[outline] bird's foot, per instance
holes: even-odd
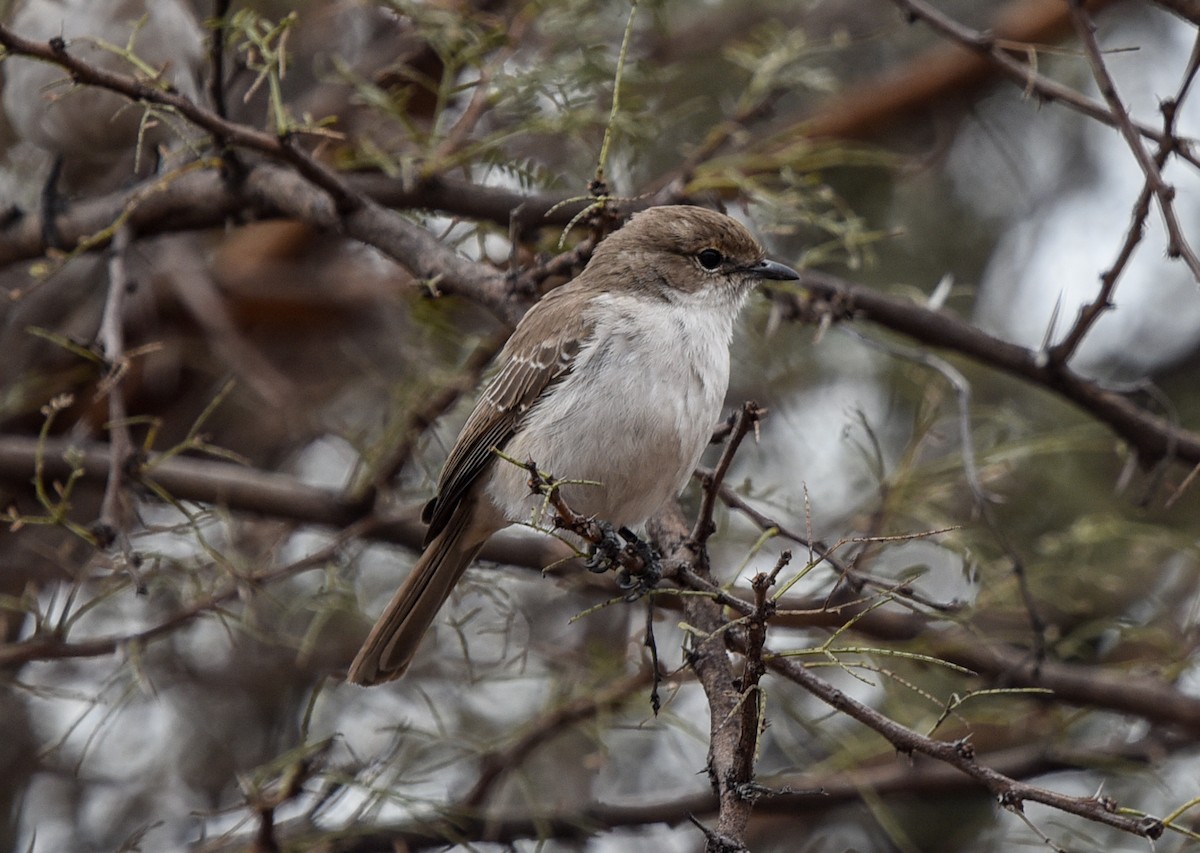
[[[625,526],[616,531],[610,523],[599,520],[592,520],[601,533],[599,539],[591,544],[588,557],[584,564],[589,571],[602,574],[610,569],[616,569],[618,586],[625,592],[627,600],[636,600],[654,588],[662,576],[660,557],[650,544],[644,541]]]
[[[627,600],[634,600],[644,595],[655,587],[662,576],[660,556],[651,545],[640,538],[625,526],[618,531],[626,543],[625,549],[631,552],[641,564],[641,570],[635,571],[623,566],[618,573],[618,584],[620,588],[627,591]]]
[[[589,571],[600,574],[619,564],[619,556],[624,545],[611,524],[600,520],[592,522],[599,528],[601,535],[599,540],[591,544],[588,558],[584,564]]]

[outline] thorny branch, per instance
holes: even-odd
[[[126,229],[118,229],[110,249],[108,290],[97,338],[107,369],[100,391],[107,396],[109,444],[109,469],[99,516],[92,529],[101,547],[106,548],[115,545],[120,556],[121,567],[131,575],[139,592],[144,594],[145,588],[138,572],[138,558],[129,543],[129,528],[132,520],[125,480],[127,466],[133,461],[134,447],[128,423],[122,380],[129,368],[128,355],[125,350],[123,298],[133,284],[127,277],[125,259],[129,243],[129,235]]]
[[[267,585],[337,560],[347,545],[358,540],[380,523],[377,519],[369,518],[350,525],[335,535],[329,543],[294,561],[259,572],[250,577],[236,579],[216,591],[200,597],[165,620],[145,629],[113,636],[102,636],[76,641],[65,640],[51,634],[36,634],[22,641],[0,645],[0,670],[7,670],[32,661],[93,658],[139,649],[145,645],[168,636],[195,620],[211,613],[221,605],[237,600],[249,585],[258,586]]]
[[[293,138],[274,135],[229,120],[170,88],[164,88],[134,77],[105,69],[77,58],[63,39],[42,42],[23,37],[4,25],[0,25],[0,44],[12,54],[40,60],[58,65],[68,72],[75,83],[103,88],[124,95],[134,102],[154,104],[172,109],[192,123],[226,143],[262,153],[287,163],[308,180],[329,194],[340,212],[350,213],[361,205],[361,197],[345,185],[335,173],[298,147]]]
[[[1156,839],[1164,833],[1164,825],[1159,819],[1124,815],[1115,801],[1108,797],[1074,797],[1018,781],[979,763],[974,746],[968,741],[939,741],[922,735],[894,721],[870,707],[861,703],[817,676],[797,661],[786,657],[774,656],[769,658],[772,670],[794,682],[836,710],[857,720],[883,736],[901,753],[922,753],[957,768],[992,792],[1001,806],[1019,812],[1024,802],[1038,802],[1145,838]],[[735,646],[741,645],[735,637]]]
[[[130,76],[105,70],[75,57],[60,39],[46,43],[26,39],[0,24],[0,45],[12,53],[57,64],[67,70],[77,83],[105,88],[134,100],[170,108],[226,145],[258,152],[291,167],[271,174],[269,180],[261,180],[263,174],[257,169],[246,179],[245,196],[257,208],[282,212],[327,230],[338,231],[384,251],[422,278],[445,280],[444,289],[461,287],[474,292],[500,316],[514,323],[526,307],[507,298],[502,275],[482,264],[467,260],[401,215],[378,204],[306,152],[293,137],[275,135],[233,122],[172,90],[164,89]]]
[[[751,581],[754,598],[754,612],[745,622],[746,645],[741,676],[736,684],[741,692],[741,706],[739,716],[735,765],[729,769],[731,784],[741,787],[744,797],[752,801],[757,799],[758,788],[755,778],[755,762],[758,755],[762,731],[766,724],[765,708],[766,700],[760,686],[768,667],[764,658],[769,624],[775,614],[776,602],[768,594],[779,573],[791,560],[791,552],[784,550],[771,573],[757,573]]]
[[[250,202],[261,215],[289,215],[376,246],[447,292],[465,292],[506,319],[516,319],[529,293],[491,268],[464,259],[384,205],[402,197],[409,206],[458,206],[505,223],[515,220],[518,195],[498,191],[493,209],[457,190],[446,194],[443,179],[430,179],[415,188],[339,176],[303,150],[293,136],[274,136],[228,121],[218,99],[214,112],[142,81],[93,68],[75,58],[61,42],[35,43],[0,28],[0,42],[13,52],[60,64],[81,84],[102,86],[139,100],[170,107],[212,135],[219,143],[257,152],[285,166],[255,165],[242,186],[214,186],[204,174],[149,185],[176,218],[138,217],[157,202],[126,193],[106,200],[106,225],[133,206],[129,220],[148,234],[165,222],[216,223],[226,211]],[[920,735],[853,700],[790,659],[772,653],[767,643],[767,626],[780,618],[766,593],[774,574],[756,576],[752,603],[716,586],[703,551],[718,498],[736,507],[722,481],[736,447],[759,414],[746,408],[704,493],[704,503],[690,538],[675,518],[657,522],[660,542],[677,541],[671,577],[684,588],[705,594],[684,597],[683,607],[692,638],[691,663],[712,704],[710,772],[718,805],[718,824],[709,839],[742,839],[754,800],[753,757],[762,722],[758,704],[759,683],[768,667],[883,735],[902,753],[923,753],[959,770],[987,787],[1005,807],[1019,810],[1024,801],[1039,802],[1146,837],[1161,835],[1162,823],[1121,816],[1110,799],[1068,797],[1021,783],[979,763],[970,743],[937,741]],[[1175,456],[1200,464],[1200,439],[1068,370],[1065,365],[1078,340],[1047,360],[1023,348],[1006,345],[949,316],[874,295],[826,278],[812,277],[809,290],[853,313],[905,332],[919,340],[962,352],[1055,390],[1106,423],[1148,458]],[[1170,192],[1160,176],[1166,157],[1173,153],[1196,162],[1175,138],[1170,116],[1162,132],[1132,122],[1113,92],[1107,108],[1042,77],[1005,47],[945,20],[919,0],[896,1],[991,59],[1015,79],[1044,98],[1057,100],[1122,130],[1146,171],[1145,206],[1155,197],[1168,222],[1173,246],[1196,271],[1196,261],[1172,218]],[[3,665],[29,660],[109,654],[131,641],[148,643],[238,593],[230,587],[196,603],[167,622],[133,636],[69,643],[44,636],[3,648]],[[340,495],[300,494],[300,513],[317,522],[360,520],[370,507]],[[381,522],[372,518],[352,524],[333,544],[300,561],[254,576],[254,583],[268,583],[333,557],[342,543],[378,532]],[[0,237],[0,258],[29,257],[45,248],[14,238],[15,229]],[[128,458],[117,429],[104,466],[111,484],[121,485],[115,460]],[[171,205],[167,197],[182,186],[199,192],[202,186],[209,206],[204,211],[187,210],[182,191]],[[86,225],[87,206],[70,213],[66,227],[85,234],[101,230]],[[119,360],[124,345],[109,327],[102,336],[109,359]],[[587,522],[573,516],[549,483],[554,506],[571,526]],[[468,801],[484,799],[493,781],[485,771]],[[241,501],[271,510],[271,497],[244,492]],[[1055,676],[1053,667],[1038,667],[1025,677],[1042,682]],[[1011,654],[994,668],[1008,675],[1019,669]],[[727,650],[743,654],[741,675],[735,675]],[[1153,139],[1160,148],[1152,161],[1143,147],[1143,138]],[[212,485],[210,500],[221,503],[232,493]],[[572,254],[559,261],[564,269],[574,268],[581,258]],[[159,467],[162,474],[189,460],[170,460]],[[122,231],[117,230],[114,258],[124,250]],[[211,469],[200,465],[187,474],[202,479]],[[110,407],[110,420],[119,424],[125,413]],[[118,406],[119,389],[110,387],[110,406]],[[135,475],[153,475],[153,459]],[[1112,293],[1108,286],[1096,303],[1106,305]],[[440,400],[430,403],[430,418],[443,408]],[[730,608],[739,618],[731,625],[722,608]],[[534,208],[549,199],[531,198]],[[555,214],[569,220],[567,207]],[[582,714],[603,706],[594,702]],[[119,300],[111,313],[119,319]]]
[[[884,736],[903,754],[922,753],[957,768],[990,789],[1004,807],[1018,809],[1025,800],[1043,803],[1145,837],[1158,838],[1165,829],[1159,820],[1124,816],[1109,798],[1072,797],[1017,781],[977,762],[974,747],[967,741],[945,742],[921,735],[854,699],[810,671],[802,663],[764,648],[761,655],[771,670],[803,688],[838,711],[844,713]],[[684,600],[689,622],[713,625],[715,629],[693,653],[693,666],[719,670],[728,664],[725,647],[750,658],[755,655],[746,631],[730,627],[713,614],[718,602],[690,597]],[[694,564],[696,555],[687,539],[682,537],[687,525],[677,508],[656,518],[654,528],[658,541],[675,541],[677,545],[665,549],[667,562],[673,566]],[[724,708],[729,714],[729,720],[738,719],[729,697],[738,695],[731,685],[723,686],[715,677],[710,685],[700,676],[715,714]],[[731,754],[736,738],[714,721],[710,756]],[[729,821],[748,816],[748,803],[725,802],[722,787],[716,786],[722,818],[729,814]],[[689,574],[675,571],[669,575],[686,583]],[[710,775],[722,765],[710,757]],[[727,690],[722,701],[721,689]],[[728,767],[736,766],[732,759]]]
[[[1168,257],[1181,257],[1190,269],[1194,278],[1200,283],[1200,262],[1185,237],[1176,213],[1174,204],[1175,190],[1164,181],[1161,171],[1166,156],[1177,143],[1170,122],[1164,129],[1159,146],[1161,160],[1150,155],[1133,123],[1128,110],[1119,95],[1105,63],[1095,32],[1095,25],[1080,0],[1069,0],[1068,9],[1095,79],[1118,129],[1127,143],[1145,177],[1145,184],[1156,199],[1167,230],[1169,240],[1167,249]]]
[[[768,412],[753,401],[745,401],[733,420],[731,431],[719,460],[712,472],[701,475],[702,503],[691,537],[699,549],[704,550],[707,541],[716,529],[713,515],[719,492],[732,461],[742,441],[751,429],[757,430],[759,423]]]
[[[1101,315],[1113,307],[1113,295],[1120,278],[1142,239],[1150,209],[1150,203],[1155,194],[1154,184],[1147,178],[1133,207],[1130,225],[1114,262],[1101,276],[1101,286],[1094,300],[1081,308],[1076,322],[1060,342],[1050,348],[1047,354],[1052,363],[1066,365]],[[1160,104],[1164,137],[1176,140],[1176,118],[1200,66],[1200,34],[1198,34],[1186,71],[1175,96]],[[1170,147],[1160,146],[1152,160],[1159,173],[1165,165],[1171,151]]]
[[[444,849],[448,840],[502,843],[530,838],[567,840],[588,837],[614,827],[631,828],[651,823],[678,824],[693,816],[711,815],[716,809],[715,797],[706,792],[678,792],[634,804],[617,805],[598,803],[574,810],[535,813],[458,811],[441,826],[424,818],[376,827],[370,833],[330,844],[329,849],[338,853],[372,853],[401,846],[408,850]],[[893,794],[937,796],[962,794],[964,776],[955,767],[914,756],[914,760],[850,769],[773,778],[756,805],[756,815],[773,816],[821,815],[844,805]],[[1083,754],[1062,753],[1037,746],[1016,747],[977,754],[977,761],[1013,779],[1091,766],[1114,760],[1145,762],[1165,746],[1156,742],[1130,744],[1126,749]],[[213,840],[198,848],[199,853],[242,853],[246,838],[235,835]],[[315,829],[310,821],[301,818],[277,826],[280,840],[303,839]]]
[[[986,644],[966,629],[940,627],[923,613],[870,608],[875,599],[862,596],[830,599],[823,593],[815,597],[779,599],[775,624],[793,628],[838,628],[853,620],[855,631],[881,640],[904,641],[920,638],[929,642],[935,655],[984,675],[1018,685],[1051,687],[1062,699],[1079,705],[1111,709],[1161,723],[1190,727],[1200,726],[1200,701],[1157,679],[1110,672],[1101,667],[1047,661],[1036,665],[1028,652],[1012,645]],[[338,529],[368,517],[372,504],[330,490],[308,485],[284,474],[255,471],[232,463],[183,457],[164,458],[151,454],[133,474],[140,482],[143,477],[181,501],[206,503],[236,511]],[[104,482],[112,452],[104,445],[68,449],[63,442],[47,441],[39,464],[36,439],[0,435],[0,479],[23,482],[38,463],[47,477],[62,481],[77,471],[84,478]],[[688,565],[667,563],[668,578],[744,618],[753,615],[754,604],[698,576]],[[362,528],[361,537],[418,548],[423,536],[415,510],[407,516],[379,518]],[[510,547],[498,543],[483,552],[487,558],[540,571],[562,558],[561,551],[528,546]],[[809,542],[725,487],[721,499],[764,529],[773,528],[794,542]],[[856,577],[823,544],[814,542],[814,548],[833,564],[839,576]],[[895,601],[906,599],[904,590],[886,589]],[[671,597],[660,598],[659,607],[671,606]],[[21,659],[39,659],[35,652]]]
[[[950,40],[973,52],[986,56],[1017,85],[1047,101],[1062,104],[1106,125],[1118,127],[1119,121],[1108,105],[1085,96],[1073,89],[1039,74],[1034,66],[1020,57],[1024,55],[999,42],[988,33],[977,31],[959,23],[923,0],[893,0],[897,6],[914,20],[923,20],[932,28]],[[1191,149],[1149,125],[1131,120],[1131,126],[1137,134],[1171,150],[1195,166],[1200,167],[1200,160]]]
[[[865,319],[906,335],[929,346],[956,352],[994,369],[1032,382],[1071,402],[1108,427],[1135,450],[1144,462],[1173,459],[1200,464],[1200,436],[1139,406],[1132,398],[1084,377],[1063,365],[1055,364],[1039,352],[998,339],[940,310],[932,310],[909,299],[890,296],[827,274],[809,271],[803,274],[801,285],[823,312],[831,312],[835,319]],[[809,309],[803,302],[785,294],[776,294],[775,298],[791,304],[792,310],[805,314]]]

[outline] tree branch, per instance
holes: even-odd
[[[315,838],[331,853],[387,853],[398,848],[408,850],[444,849],[448,842],[511,843],[526,839],[556,839],[589,838],[608,829],[656,824],[678,825],[690,817],[714,814],[717,799],[707,791],[644,802],[624,804],[597,804],[578,811],[543,814],[457,812],[438,823],[423,819],[375,827],[365,834],[345,835],[337,831],[319,831],[308,820],[298,819],[278,826],[280,840],[315,844]],[[964,778],[958,770],[938,762],[916,760],[832,772],[780,776],[771,780],[772,790],[763,792],[756,808],[756,814],[794,817],[807,814],[821,815],[848,804],[866,802],[871,796],[962,795]],[[1063,770],[1084,769],[1113,758],[1146,762],[1162,744],[1133,744],[1120,753],[1063,753],[1034,746],[1013,747],[981,755],[979,761],[1009,777],[1022,778]],[[200,846],[196,853],[230,853],[245,850],[245,836],[227,836]]]
[[[1020,58],[1021,54],[993,34],[977,31],[963,25],[944,14],[924,0],[892,0],[896,5],[912,19],[921,20],[949,40],[972,52],[985,57],[1018,86],[1046,101],[1060,103],[1102,123],[1115,128],[1119,127],[1119,121],[1107,104],[1085,96],[1073,89],[1039,74],[1033,65]],[[1140,135],[1173,150],[1194,165],[1200,166],[1200,161],[1188,148],[1176,145],[1158,129],[1142,123],[1131,121],[1131,127]]]
[[[1173,458],[1194,464],[1200,463],[1200,434],[1180,428],[1166,419],[1146,411],[1125,396],[1108,389],[1037,352],[996,338],[945,312],[929,309],[911,300],[894,297],[822,273],[805,272],[800,283],[821,304],[815,308],[778,293],[774,298],[788,300],[796,313],[829,312],[836,318],[863,318],[906,335],[924,344],[960,353],[984,365],[1027,380],[1071,402],[1106,426],[1133,448],[1144,463]]]
[[[789,657],[769,657],[769,666],[778,674],[792,681],[839,712],[855,719],[883,736],[901,753],[921,753],[953,766],[990,790],[1004,808],[1020,811],[1024,802],[1037,802],[1142,837],[1153,839],[1160,837],[1164,830],[1163,822],[1153,818],[1132,817],[1121,813],[1116,803],[1109,797],[1074,797],[1015,780],[978,762],[973,745],[966,741],[941,741],[926,737],[892,720],[874,709],[855,700],[829,683],[819,678],[803,665]],[[739,647],[738,639],[730,635],[735,648]]]
[[[1144,176],[1146,186],[1156,199],[1169,237],[1167,256],[1182,258],[1196,280],[1200,282],[1200,262],[1184,235],[1174,208],[1175,189],[1164,181],[1161,171],[1167,153],[1182,147],[1173,135],[1170,123],[1164,128],[1159,146],[1161,161],[1149,153],[1134,126],[1129,112],[1116,90],[1115,84],[1106,66],[1095,32],[1095,25],[1080,0],[1068,0],[1068,9],[1098,87],[1109,108],[1117,127],[1130,149]]]

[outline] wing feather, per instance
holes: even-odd
[[[518,429],[524,416],[547,388],[568,374],[591,328],[581,315],[563,316],[561,323],[546,336],[545,324],[537,322],[537,315],[559,315],[564,313],[553,309],[568,295],[569,285],[553,292],[532,308],[518,326],[498,357],[498,369],[473,409],[448,457],[439,479],[437,495],[426,507],[423,515],[429,526],[426,536],[427,543],[447,526],[455,508],[494,458],[494,450],[503,448]]]

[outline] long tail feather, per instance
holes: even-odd
[[[347,681],[366,686],[396,679],[406,671],[422,638],[432,624],[453,587],[479,551],[486,536],[470,535],[469,513],[459,512],[429,544],[378,619],[349,669]]]

